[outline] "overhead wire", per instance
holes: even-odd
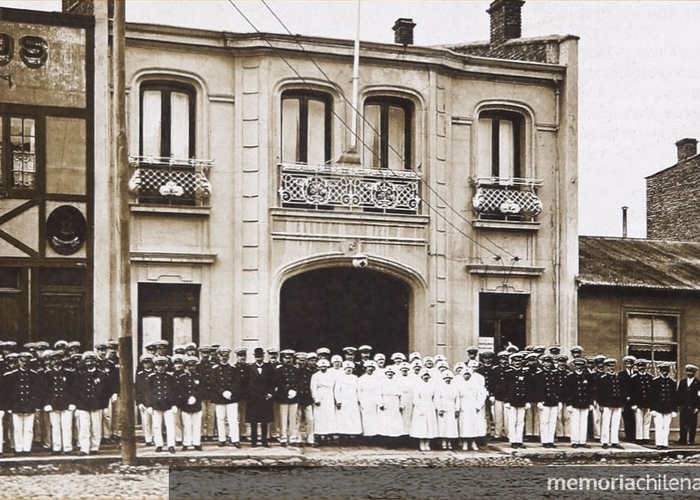
[[[321,94],[305,79],[264,35],[248,17],[240,9],[233,0],[227,0],[231,5],[251,27],[257,34],[263,35],[263,39],[272,50],[278,51],[278,56],[313,94]],[[461,228],[457,226],[435,207],[421,197],[422,202],[437,216],[444,221],[461,235],[482,249],[500,258],[499,254],[464,232]],[[428,182],[424,182],[425,186],[454,213],[458,215],[461,219],[471,225],[473,223],[463,216],[442,197]],[[297,39],[296,42],[307,57],[329,83],[334,83]],[[359,134],[355,132],[355,139],[376,158],[380,158],[379,154],[366,144]],[[278,22],[282,25],[289,35],[294,36],[283,22],[264,0],[261,0]],[[519,258],[484,235],[485,239],[495,247],[513,258]],[[331,113],[341,122],[343,126],[352,132],[352,129],[335,110],[331,108]],[[354,108],[345,96],[341,94],[341,98],[360,116],[358,110]],[[363,123],[376,133],[376,129],[362,116]],[[401,154],[390,145],[390,149],[400,158],[406,162]],[[387,166],[385,169],[391,172],[398,173]],[[412,166],[411,171],[416,172]]]

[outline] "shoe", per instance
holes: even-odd
[[[220,447],[224,447],[228,444],[224,441],[219,441],[218,446]]]
[[[155,448],[155,452],[162,452],[163,448],[160,446],[159,446]]]
[[[147,442],[146,445],[147,447],[151,447],[155,446],[154,443],[155,442],[150,441],[152,442]]]
[[[186,446],[182,446],[182,447],[181,451],[186,452],[184,451],[188,451],[188,447]]]
[[[182,441],[176,441],[176,446],[180,446],[182,445]]]
[[[80,456],[88,456],[88,453],[84,451],[81,451],[77,454]]]
[[[272,447],[271,446],[271,444],[267,442],[265,442],[264,444],[263,442],[263,447],[268,448]]]
[[[622,447],[619,443],[615,443],[610,446],[613,448],[620,449],[624,449],[623,446]]]
[[[578,446],[582,448],[585,448],[590,449],[590,445],[583,443],[585,444],[579,444]]]
[[[682,445],[686,445],[688,443],[684,440],[679,440],[675,442],[677,443],[676,444]]]
[[[556,444],[554,443],[549,443],[549,448],[555,449],[553,448],[558,448]]]
[[[310,443],[309,446],[313,448],[317,448],[318,446],[315,442],[314,443]]]
[[[168,451],[169,453],[174,454],[175,452],[175,448],[171,446],[172,447],[168,447]]]
[[[241,447],[241,446],[240,442],[232,442],[231,445],[235,447],[240,449]]]
[[[248,442],[248,437],[246,436],[241,436],[240,439],[241,442]]]
[[[572,443],[574,444],[571,444],[571,448],[578,448],[579,446],[580,445],[576,443]]]
[[[281,446],[286,447],[288,446],[288,443],[287,442],[283,442],[279,444],[281,444]]]
[[[257,448],[258,446],[257,442],[253,442],[252,444],[251,442],[251,447],[253,448]]]
[[[100,452],[97,450],[91,450],[90,453],[90,455],[99,455]]]
[[[609,447],[610,446],[606,443],[605,442],[602,446],[603,449],[608,449]]]
[[[478,445],[474,442],[471,445],[471,450],[474,451],[479,451]]]
[[[52,456],[57,456],[62,454],[63,453],[59,450],[52,450],[51,453]]]

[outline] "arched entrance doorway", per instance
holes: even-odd
[[[313,270],[289,278],[282,285],[280,295],[280,347],[303,351],[310,351],[322,346],[328,347],[333,353],[339,353],[344,346],[372,345],[374,353],[381,352],[389,357],[393,352],[407,352],[409,325],[409,286],[401,280],[375,270],[340,267]]]

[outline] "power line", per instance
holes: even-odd
[[[437,216],[443,220],[465,238],[486,251],[492,254],[500,257],[500,255],[473,238],[463,231],[428,202],[424,199],[421,201]],[[252,28],[258,34],[263,35],[263,39],[273,51],[277,50],[266,37],[232,0],[227,0],[233,7]],[[302,82],[312,93],[319,94],[309,83],[291,64],[285,57],[278,52],[278,56]],[[440,200],[463,220],[471,225],[470,221],[462,216],[441,196],[430,186],[428,182],[424,182],[428,189],[437,196]],[[297,41],[303,52],[320,72],[329,83],[334,83],[316,62],[312,57],[308,56],[304,47]],[[374,157],[380,158],[378,154],[370,147],[365,142],[357,133],[355,137]],[[487,241],[510,256],[515,257],[511,252],[495,243],[485,236]],[[352,130],[342,117],[332,109],[332,113],[348,130]],[[282,24],[289,34],[293,36],[288,29],[275,13],[271,10],[267,4],[263,1],[266,6],[273,14],[278,21]],[[363,123],[367,124],[374,132],[378,131],[362,116]],[[403,160],[402,155],[389,145],[396,155]],[[341,93],[341,98],[352,107],[352,106]],[[392,168],[386,168],[391,172],[396,173]]]

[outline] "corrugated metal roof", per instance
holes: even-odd
[[[579,241],[579,274],[577,281],[582,285],[609,286],[669,290],[700,291],[700,243],[690,242],[677,242],[641,239],[580,236]]]

